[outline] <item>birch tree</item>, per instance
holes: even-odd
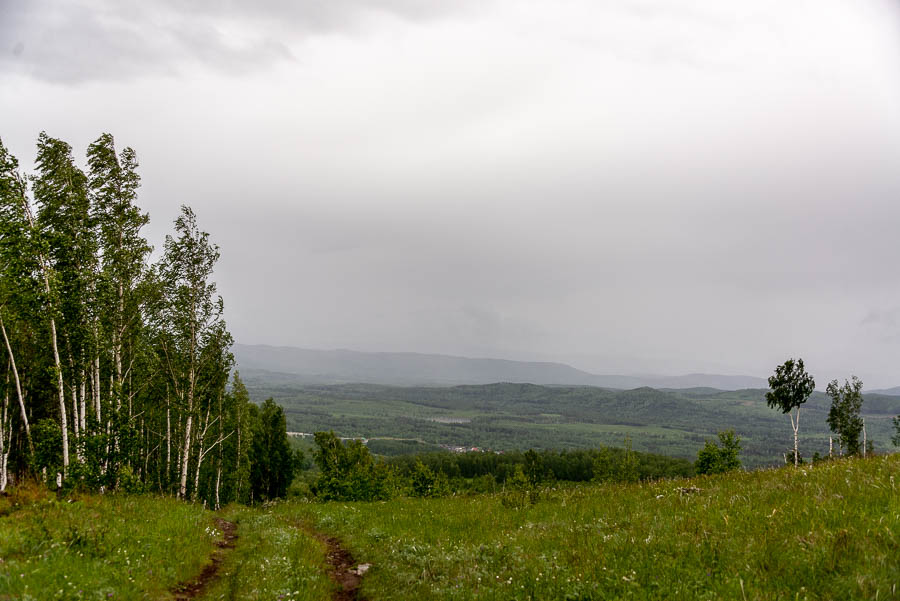
[[[860,451],[860,437],[864,430],[864,423],[860,414],[863,401],[862,393],[863,383],[856,376],[852,376],[852,381],[846,381],[841,387],[836,379],[829,383],[826,390],[832,401],[827,420],[828,425],[833,432],[838,435],[841,453],[845,450],[850,455],[857,455]],[[863,454],[865,447],[863,443]]]
[[[216,284],[211,280],[214,266],[219,257],[218,247],[210,243],[209,234],[199,229],[194,211],[183,205],[181,214],[175,222],[176,237],[167,236],[164,247],[165,252],[160,269],[161,280],[165,288],[165,298],[160,326],[165,331],[161,339],[163,361],[177,397],[181,400],[184,422],[178,491],[179,498],[186,498],[196,413],[201,402],[209,402],[208,398],[198,398],[199,377],[204,366],[204,345],[214,338],[214,330],[223,326],[223,300],[217,293]]]
[[[815,381],[805,370],[802,358],[795,361],[792,357],[783,364],[776,367],[774,375],[768,378],[770,389],[766,394],[766,400],[769,407],[776,408],[789,415],[794,436],[794,462],[795,466],[799,465],[799,424],[800,406],[807,401],[809,397],[815,389]]]

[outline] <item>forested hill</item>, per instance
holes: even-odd
[[[679,376],[646,375],[642,376],[599,375],[580,370],[562,363],[546,362],[533,362],[414,353],[376,353],[345,350],[317,350],[274,346],[235,344],[233,350],[238,367],[245,375],[261,370],[270,372],[268,378],[301,384],[367,383],[400,386],[439,386],[504,382],[550,385],[578,385],[620,389],[632,389],[644,386],[676,389],[704,387],[726,390],[767,387],[765,379],[749,376],[735,376],[708,374],[691,374]]]
[[[417,440],[430,445],[476,447],[500,450],[536,448],[540,449],[593,448],[602,445],[622,446],[625,435],[631,437],[636,450],[693,459],[706,440],[722,430],[733,429],[743,438],[745,465],[754,466],[777,463],[792,442],[788,416],[767,407],[764,389],[726,391],[705,389],[659,390],[645,387],[626,391],[589,387],[543,386],[513,383],[448,387],[396,387],[373,385],[299,385],[250,373],[245,379],[253,400],[271,396],[284,407],[289,430],[304,432],[332,429],[341,436]],[[815,392],[802,410],[801,451],[807,457],[828,452],[829,429],[826,423],[830,400],[824,393]],[[900,397],[866,394],[862,409],[869,437],[878,452],[891,449],[891,416],[900,413]]]

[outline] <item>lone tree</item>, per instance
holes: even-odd
[[[844,386],[839,386],[837,379],[830,382],[827,388],[827,392],[832,399],[832,404],[828,415],[827,422],[832,432],[838,435],[842,455],[845,449],[848,455],[857,455],[860,451],[860,437],[863,431],[863,420],[860,415],[863,398],[861,392],[864,384],[856,376],[852,376],[852,381],[845,381]]]
[[[768,378],[768,382],[771,390],[765,394],[769,407],[776,408],[789,415],[794,435],[794,463],[796,467],[799,463],[799,414],[800,406],[805,403],[815,388],[815,382],[812,376],[805,371],[803,360],[790,358],[782,365],[777,366],[774,375]]]

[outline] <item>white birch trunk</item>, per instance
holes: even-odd
[[[62,476],[64,479],[68,471],[69,461],[69,451],[68,430],[65,400],[64,385],[60,359],[58,350],[55,318],[50,317],[52,349],[55,363],[60,409],[60,422],[62,438],[63,464],[63,472]],[[49,281],[45,273],[45,284],[49,295]]]
[[[170,401],[168,391],[168,386],[167,384],[166,403],[166,486],[171,482],[171,426]]]
[[[98,427],[101,423],[101,398],[100,389],[101,385],[100,372],[100,365],[99,350],[98,353],[95,357],[93,366],[94,396],[94,406]]]
[[[24,401],[19,374],[16,365],[13,351],[1,316],[0,317],[0,327],[8,353],[9,359],[13,374],[15,383],[17,396],[20,408],[21,418],[23,422],[29,449],[33,455],[34,449]]]
[[[81,370],[80,405],[79,415],[80,425],[80,430],[83,437],[86,432],[86,415],[87,411],[86,400],[86,375],[84,369]]]
[[[196,500],[199,489],[199,480],[202,463],[205,456],[204,450],[204,446],[207,430],[209,426],[210,409],[208,406],[202,430],[199,439],[199,445],[196,469],[195,471],[194,486],[192,494],[192,499]]]
[[[799,405],[796,409],[796,419],[793,414],[789,414],[791,419],[791,422],[794,434],[794,464],[796,468],[799,464],[799,438],[798,434],[799,430],[799,417],[800,409]]]
[[[0,412],[0,493],[4,492],[8,484],[8,461],[9,451],[8,446],[11,445],[11,428],[10,431],[10,440],[7,441],[5,433],[9,418],[8,414],[9,396],[9,374],[7,371],[7,385],[3,400],[2,409]]]
[[[865,421],[863,418],[863,445],[862,454],[863,458],[865,458],[867,454],[867,439]]]

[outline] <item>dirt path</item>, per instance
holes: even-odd
[[[226,520],[217,517],[215,521],[216,525],[223,533],[223,539],[216,543],[217,548],[211,557],[210,561],[204,568],[197,578],[180,583],[171,590],[174,601],[189,601],[199,597],[217,577],[227,550],[233,549],[235,545],[234,541],[237,537],[235,524]]]
[[[329,569],[329,576],[340,587],[332,594],[332,601],[367,601],[360,594],[359,590],[363,576],[369,568],[369,564],[357,564],[349,551],[343,547],[338,539],[321,533],[305,524],[304,529],[327,546],[326,557]]]

